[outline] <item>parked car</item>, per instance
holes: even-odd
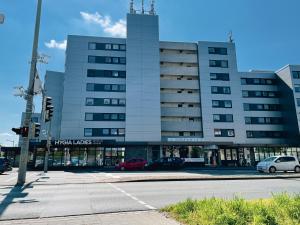
[[[275,156],[267,158],[266,159],[262,161],[257,164],[257,171],[261,172],[265,172],[274,173],[277,171],[285,171],[283,172],[291,171],[295,171],[296,173],[300,173],[300,166],[299,162],[297,158],[293,156]]]
[[[160,159],[153,162],[154,163],[149,164],[148,169],[152,170],[156,170],[156,169],[160,170],[164,170],[171,169],[171,170],[175,169],[179,169],[183,168],[184,162],[185,161],[180,158],[176,157],[164,157]]]
[[[9,160],[5,158],[0,158],[0,174],[5,173],[3,172],[8,171],[12,170],[11,164]]]
[[[127,161],[120,163],[117,165],[116,164],[116,169],[121,170],[141,170],[145,169],[145,166],[146,168],[148,164],[146,160],[137,158],[133,158],[135,159],[131,159]]]

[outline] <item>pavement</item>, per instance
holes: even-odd
[[[17,170],[10,172],[0,176],[0,224],[101,224],[108,225],[117,224],[140,225],[147,224],[151,225],[170,224],[177,224],[174,220],[167,218],[157,211],[163,207],[189,198],[200,199],[212,197],[231,198],[238,196],[248,199],[266,198],[272,196],[273,193],[281,193],[300,194],[300,178],[294,177],[295,174],[278,174],[269,179],[264,178],[245,180],[241,179],[223,180],[179,180],[175,181],[169,180],[160,181],[161,177],[173,177],[206,176],[212,177],[227,176],[261,176],[254,171],[243,171],[232,173],[232,171],[195,171],[157,172],[153,173],[145,172],[130,172],[124,173],[116,172],[82,171],[71,172],[59,171],[51,171],[46,174],[36,171],[30,171],[27,175],[27,183],[22,187],[14,186],[17,178]],[[147,182],[141,182],[140,177],[147,178]],[[277,176],[284,176],[283,179]],[[131,182],[121,182],[126,180]],[[135,178],[137,182],[133,182]]]
[[[38,180],[39,184],[55,185],[68,184],[75,184],[80,183],[84,184],[93,183],[111,183],[134,182],[144,182],[167,181],[176,181],[219,180],[241,180],[274,179],[287,179],[300,178],[300,174],[292,172],[286,173],[277,173],[273,174],[265,173],[259,173],[253,169],[233,169],[231,170],[227,169],[223,170],[217,169],[187,169],[180,171],[127,171],[123,172],[117,171],[82,170],[62,171],[50,171],[46,174],[39,171],[28,171],[26,179],[28,183]],[[17,180],[17,169],[14,170],[0,176],[0,184],[7,185],[15,185]]]

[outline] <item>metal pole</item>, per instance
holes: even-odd
[[[52,124],[50,120],[49,125],[49,126],[47,138],[47,142],[45,155],[44,166],[44,173],[47,173],[48,171],[48,162],[50,150],[51,142],[51,124]]]
[[[36,71],[36,67],[38,54],[37,49],[38,49],[39,33],[40,24],[41,12],[42,0],[38,0],[37,12],[36,17],[35,29],[33,45],[32,54],[31,67],[30,71],[29,84],[27,92],[26,101],[27,99],[25,117],[23,125],[25,127],[29,127],[29,134],[31,131],[31,127],[29,126],[32,114],[34,92],[33,94],[34,87],[34,83]],[[21,147],[20,161],[19,164],[18,178],[17,185],[22,185],[25,183],[26,179],[27,163],[28,159],[29,145],[29,137],[24,137],[23,140]]]

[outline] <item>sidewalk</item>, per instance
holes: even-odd
[[[139,211],[135,212],[118,213],[104,214],[100,214],[77,216],[58,217],[46,218],[30,219],[18,220],[0,221],[0,225],[29,225],[27,224],[34,225],[58,225],[56,224],[63,225],[155,225],[180,225],[179,223],[171,219],[167,218],[162,214],[155,211]]]

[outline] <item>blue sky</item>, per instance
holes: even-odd
[[[287,64],[300,64],[300,15],[299,11],[300,5],[300,0],[167,0],[156,0],[156,10],[160,17],[160,39],[174,41],[196,41],[200,40],[219,41],[227,41],[227,33],[232,29],[237,49],[238,66],[240,71],[247,71],[251,69],[277,70]],[[50,56],[49,63],[45,65],[39,65],[38,69],[43,78],[45,70],[64,71],[64,42],[68,34],[106,36],[124,36],[124,23],[130,0],[43,0],[43,10],[40,35],[39,52]],[[10,129],[19,126],[21,113],[25,107],[25,101],[20,98],[13,96],[13,87],[22,85],[27,88],[32,44],[36,4],[37,0],[0,0],[0,12],[6,15],[5,23],[0,26],[0,139],[0,144],[5,145],[13,144],[6,140],[13,140],[17,141],[18,137],[13,135]],[[37,97],[35,111],[40,112],[40,99]],[[135,0],[136,7],[140,7],[140,1]]]

